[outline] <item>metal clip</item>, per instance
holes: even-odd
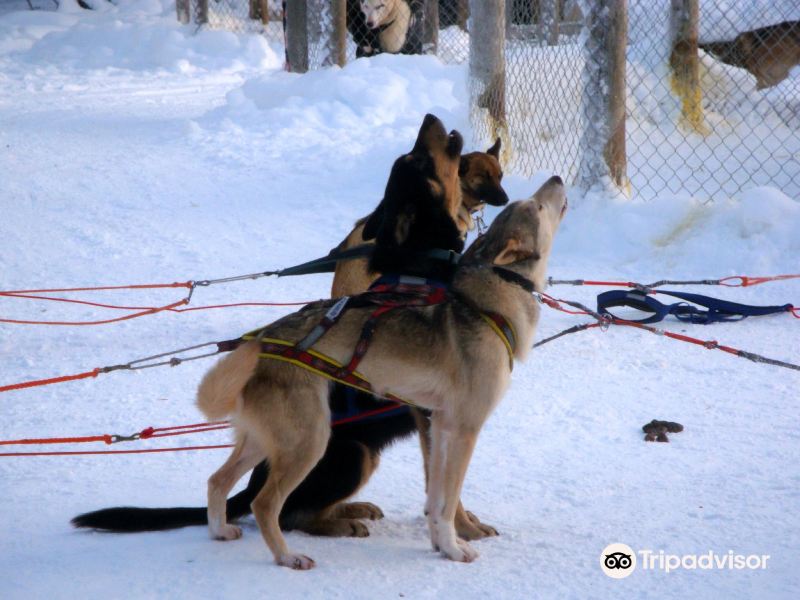
[[[478,235],[483,235],[488,228],[486,224],[483,219],[483,214],[484,210],[482,207],[481,210],[474,213],[473,218],[478,231]]]
[[[120,435],[116,434],[110,436],[111,440],[111,444],[120,442],[133,441],[139,440],[141,436],[141,433],[135,433],[131,435]]]

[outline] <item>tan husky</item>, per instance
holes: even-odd
[[[432,411],[430,473],[426,510],[432,547],[454,561],[472,562],[478,553],[455,533],[454,519],[466,470],[480,429],[504,393],[509,381],[513,358],[524,360],[531,346],[540,308],[530,291],[544,289],[546,267],[553,238],[567,206],[562,180],[553,176],[531,199],[508,206],[495,220],[486,235],[478,239],[465,254],[453,280],[447,301],[431,306],[397,308],[382,316],[358,369],[379,395],[393,394]],[[227,461],[208,481],[208,520],[211,537],[227,541],[241,537],[241,529],[226,522],[225,498],[240,477],[264,459],[269,460],[271,475],[251,506],[262,534],[277,563],[299,570],[314,567],[314,560],[289,550],[277,520],[286,497],[302,481],[324,453],[330,432],[327,380],[285,361],[260,358],[261,342],[252,339],[223,359],[203,378],[198,393],[198,406],[210,420],[230,415],[236,431],[236,447]],[[352,355],[363,326],[375,308],[359,306],[344,311],[337,323],[312,346],[314,351],[344,365]],[[277,321],[260,332],[260,338],[299,341],[320,323],[334,301],[321,302]],[[502,336],[492,316],[503,318],[512,334]],[[409,225],[398,219],[394,236],[401,241]]]

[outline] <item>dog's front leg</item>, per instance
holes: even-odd
[[[479,555],[468,543],[457,536],[454,521],[464,478],[477,438],[477,431],[446,424],[444,415],[436,411],[432,418],[432,436],[431,469],[426,510],[432,545],[449,559],[462,562],[471,562]]]

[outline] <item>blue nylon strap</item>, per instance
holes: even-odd
[[[703,295],[681,292],[660,290],[656,293],[672,296],[685,301],[669,305],[660,302],[645,292],[638,290],[614,290],[600,293],[597,298],[598,313],[614,315],[607,309],[620,306],[626,306],[654,314],[648,318],[634,320],[643,324],[659,322],[669,315],[673,315],[679,320],[696,324],[707,324],[717,322],[741,320],[749,316],[760,316],[785,312],[792,309],[791,303],[780,306],[752,306],[718,299]],[[705,307],[705,310],[692,306],[688,302]]]

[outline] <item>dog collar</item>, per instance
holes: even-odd
[[[390,22],[386,24],[382,25],[378,27],[378,32],[381,33],[385,31],[387,29],[392,25],[393,25],[396,20],[397,19],[395,19]]]
[[[535,292],[535,284],[530,280],[512,270],[499,266],[493,266],[492,268],[495,273],[503,279],[507,281],[515,284],[521,287],[530,293]]]

